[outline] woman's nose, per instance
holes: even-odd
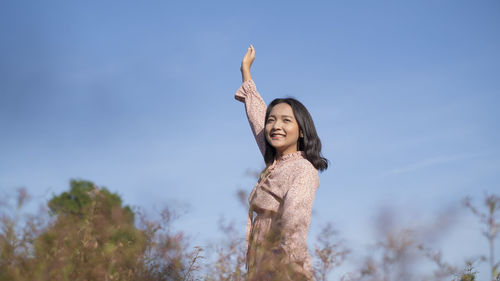
[[[273,123],[273,127],[274,129],[281,128],[282,124],[281,121],[278,120]]]

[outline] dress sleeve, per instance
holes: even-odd
[[[311,219],[312,209],[316,190],[319,185],[318,171],[312,167],[304,167],[300,166],[290,178],[290,188],[284,197],[281,220],[282,232],[282,239],[281,246],[289,258],[289,262],[296,265],[306,276],[312,274],[312,268],[309,259],[308,249],[306,241]]]
[[[246,80],[241,86],[235,93],[235,99],[244,103],[248,120],[258,146],[263,156],[265,152],[265,133],[264,129],[265,123],[265,116],[267,107],[265,103],[258,92],[255,84],[253,80]]]

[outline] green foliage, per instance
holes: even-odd
[[[188,252],[186,238],[180,233],[173,232],[170,225],[175,214],[167,208],[161,213],[161,220],[150,220],[143,214],[139,212],[139,227],[134,222],[135,214],[129,206],[123,206],[120,196],[96,185],[89,181],[71,180],[70,190],[54,196],[48,203],[51,219],[46,221],[40,220],[45,215],[23,216],[23,223],[19,221],[20,211],[27,196],[25,190],[20,191],[16,207],[0,205],[0,277],[0,281],[59,281],[116,280],[125,281],[140,280],[149,281],[194,280],[201,248]],[[13,209],[18,212],[11,216]]]
[[[74,216],[81,218],[88,216],[88,212],[92,210],[91,205],[99,194],[100,205],[104,207],[104,209],[100,211],[107,213],[105,215],[109,217],[113,217],[113,210],[121,209],[122,214],[129,223],[133,224],[134,220],[134,214],[130,207],[126,206],[122,207],[122,201],[119,195],[115,193],[111,193],[106,187],[98,188],[93,182],[82,180],[70,180],[70,192],[63,192],[60,196],[55,196],[49,201],[48,206],[53,215],[63,216],[67,215]]]
[[[89,206],[92,200],[90,195],[95,186],[92,182],[88,181],[83,181],[71,180],[70,185],[70,192],[63,192],[60,196],[55,196],[49,201],[48,205],[50,210],[52,214],[65,214],[82,215],[85,207]]]
[[[135,269],[139,267],[140,257],[145,250],[146,238],[143,232],[136,228],[133,223],[134,215],[130,208],[122,207],[122,200],[118,195],[110,192],[105,188],[99,188],[89,181],[81,181],[71,180],[71,190],[54,197],[49,201],[49,207],[52,214],[57,216],[54,222],[34,241],[35,249],[35,259],[43,260],[43,264],[36,261],[34,270],[41,273],[50,280],[131,280]]]
[[[461,277],[460,281],[472,281],[476,280],[475,278],[475,274],[471,274],[467,273],[468,274],[463,274]]]

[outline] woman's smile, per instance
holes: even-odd
[[[271,133],[271,138],[274,140],[278,140],[286,137],[286,135],[281,133]]]

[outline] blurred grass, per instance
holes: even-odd
[[[63,280],[143,280],[147,281],[170,280],[242,281],[247,279],[245,264],[245,237],[240,237],[234,223],[220,222],[219,229],[226,236],[221,243],[213,243],[211,249],[191,246],[185,233],[173,230],[177,212],[167,206],[161,211],[158,219],[151,219],[142,208],[134,209],[123,205],[120,196],[89,181],[72,180],[68,191],[54,197],[46,204],[48,208],[34,215],[23,213],[23,207],[30,198],[25,189],[19,189],[14,200],[3,199],[0,206],[0,281]],[[434,280],[477,280],[476,265],[487,261],[491,270],[491,280],[499,280],[498,263],[494,256],[494,243],[498,237],[500,200],[496,195],[486,195],[483,208],[474,206],[467,197],[462,204],[476,215],[484,227],[483,233],[490,246],[489,253],[477,259],[465,257],[465,265],[452,265],[443,260],[441,253],[426,246],[412,229],[390,224],[390,213],[381,212],[376,224],[380,235],[371,253],[351,271],[342,274],[341,280],[347,281]],[[339,269],[342,264],[350,261],[350,251],[345,245],[342,238],[331,224],[327,224],[317,237],[312,256],[316,281],[327,280],[332,271]],[[423,260],[431,261],[435,269],[430,272],[420,272],[416,269]],[[243,202],[246,194],[240,190],[236,196]],[[206,258],[210,251],[214,253],[211,258]]]

